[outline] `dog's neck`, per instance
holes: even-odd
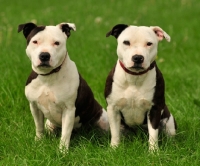
[[[51,75],[51,74],[59,72],[67,56],[67,53],[63,61],[60,66],[57,67],[50,72],[46,74],[41,74],[39,75],[46,76]]]
[[[120,60],[119,61],[120,65],[126,73],[133,75],[142,75],[146,73],[150,70],[154,68],[155,66],[155,61],[153,61],[147,69],[143,71],[139,72],[135,72],[128,70]]]

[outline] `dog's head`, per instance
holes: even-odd
[[[144,70],[148,68],[153,61],[155,60],[157,53],[157,48],[158,42],[162,40],[164,37],[169,43],[170,39],[170,36],[163,30],[159,27],[134,26],[130,26],[123,24],[119,24],[115,26],[114,26],[112,30],[107,33],[106,36],[107,37],[111,35],[115,37],[118,41],[117,52],[119,60],[123,63],[126,68],[130,70],[135,72],[139,72]]]
[[[40,74],[44,74],[48,73],[54,69],[61,65],[65,58],[67,52],[66,47],[66,42],[67,38],[69,38],[71,29],[72,30],[76,30],[75,24],[69,23],[61,23],[56,26],[38,26],[33,23],[26,23],[24,24],[20,24],[18,28],[18,32],[21,32],[23,29],[23,33],[27,41],[27,45],[26,52],[27,55],[30,59],[32,64],[32,68],[36,73]]]

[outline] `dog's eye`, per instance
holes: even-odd
[[[32,42],[35,44],[39,43],[35,40]]]
[[[151,42],[147,42],[147,46],[150,46],[154,43]]]
[[[61,43],[57,41],[53,44],[58,45]]]
[[[124,40],[126,41],[123,41],[123,44],[130,46],[130,42],[128,40]]]

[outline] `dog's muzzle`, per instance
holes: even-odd
[[[137,55],[132,56],[132,60],[134,63],[134,65],[130,68],[139,69],[143,69],[142,64],[144,60],[144,57],[141,55],[135,54]]]
[[[50,59],[50,54],[47,52],[42,52],[39,56],[39,58],[41,62],[39,66],[44,67],[50,67],[49,61]]]

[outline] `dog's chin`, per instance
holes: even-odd
[[[35,67],[33,65],[33,69],[36,73],[41,74],[45,74],[50,72],[54,69],[53,68],[49,63],[41,63]]]
[[[135,65],[131,67],[129,67],[130,70],[135,71],[142,71],[146,69],[140,65]]]
[[[51,65],[49,63],[45,62],[41,63],[36,67],[41,68],[51,68]]]

